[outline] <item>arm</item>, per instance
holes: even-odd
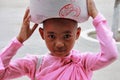
[[[23,22],[19,35],[13,40],[12,41],[9,45],[10,46],[8,46],[1,52],[0,53],[0,80],[3,79],[1,80],[5,79],[10,78],[8,79],[13,78],[27,74],[28,74],[28,73],[29,71],[34,70],[35,66],[34,68],[35,64],[34,66],[35,63],[34,60],[30,59],[32,60],[28,59],[29,60],[24,59],[16,61],[14,65],[13,63],[11,64],[10,62],[12,58],[16,53],[18,49],[22,46],[22,43],[28,39],[33,33],[37,27],[39,25],[35,24],[31,29],[30,26],[30,20],[29,9],[27,9],[23,19]],[[33,74],[31,73],[29,73],[29,74]],[[22,64],[21,62],[22,60]],[[31,67],[32,66],[34,67]]]
[[[11,43],[5,48],[3,50],[0,54],[0,80],[11,79],[19,77],[25,75],[27,75],[32,78],[35,76],[35,70],[36,72],[35,68],[36,70],[37,57],[28,57],[21,59],[19,59],[14,62],[13,61],[11,62],[12,57],[16,54],[17,51],[22,45],[16,38],[14,39],[13,39]]]
[[[88,55],[86,58],[86,62],[88,62],[87,67],[89,67],[89,69],[94,70],[99,69],[110,64],[111,63],[117,58],[118,54],[115,41],[112,36],[113,34],[109,28],[108,29],[108,25],[106,19],[99,13],[98,12],[98,11],[93,0],[88,0],[88,11],[89,15],[93,18],[93,25],[95,26],[97,37],[99,41],[101,49],[101,52],[99,54],[95,55]]]
[[[17,66],[16,69],[13,67],[15,67],[15,65],[10,65],[10,62],[12,58],[16,53],[17,51],[22,45],[15,37],[8,46],[3,49],[0,53],[0,80],[4,80],[4,79],[12,77],[10,75],[11,73],[11,75],[15,73],[15,72],[16,71],[17,71]],[[19,72],[16,73],[17,74],[13,76],[16,77],[16,75],[17,75],[21,73]],[[15,70],[14,72],[13,69],[14,68],[14,70]]]
[[[0,53],[0,59],[4,65],[5,68],[9,63],[12,58],[16,53],[17,51],[22,45],[15,37],[8,46],[3,49]],[[0,67],[1,67],[1,66],[0,65]]]
[[[99,13],[95,18],[94,17],[93,23],[95,27],[97,35],[97,37],[99,41],[101,49],[101,52],[100,52],[97,60],[95,66],[94,64],[93,70],[101,68],[108,65],[114,61],[114,59],[115,61],[118,55],[116,44],[116,43],[112,36],[113,36],[113,34],[109,28],[108,27],[106,19]]]

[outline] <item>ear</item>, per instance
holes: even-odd
[[[43,28],[39,28],[39,32],[41,36],[41,37],[44,41],[44,32]]]
[[[81,28],[79,28],[81,27],[77,28],[76,37],[76,41],[79,37],[81,32]]]

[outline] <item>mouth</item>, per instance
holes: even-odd
[[[54,55],[60,57],[64,57],[68,55],[67,50],[55,50],[53,54]]]
[[[56,48],[55,47],[54,52],[66,52],[68,50],[65,48]]]
[[[65,50],[55,50],[55,52],[59,53],[63,53],[67,51]]]

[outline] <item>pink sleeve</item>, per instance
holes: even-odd
[[[12,58],[16,53],[17,51],[22,45],[16,38],[14,39],[13,39],[11,43],[8,45],[10,46],[8,46],[1,51],[3,52],[0,52],[0,80],[12,79],[13,78],[19,77],[25,75],[27,75],[32,78],[35,76],[35,71],[37,59],[36,57],[28,57],[21,59],[19,59],[14,62],[10,62]]]
[[[99,40],[101,50],[99,54],[95,55],[91,54],[93,55],[90,54],[85,57],[86,58],[87,66],[88,67],[90,68],[88,69],[95,70],[96,70],[104,67],[108,65],[114,61],[115,61],[118,55],[117,46],[116,48],[116,43],[112,36],[113,36],[113,34],[109,28],[109,25],[108,27],[107,22],[105,18],[99,13],[94,19],[93,22],[93,24],[95,27],[97,35],[97,39]]]
[[[0,52],[0,61],[3,61],[1,62],[0,63],[1,65],[0,66],[0,70],[4,65],[5,68],[8,64],[9,66],[9,63],[11,59],[16,53],[17,51],[22,45],[16,38],[12,39],[11,43]],[[3,66],[1,66],[2,64]]]

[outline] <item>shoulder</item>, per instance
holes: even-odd
[[[25,57],[17,59],[16,62],[18,63],[22,63],[23,64],[24,62],[25,65],[32,64],[36,65],[37,64],[39,60],[41,60],[43,56],[41,55],[35,55],[27,54]]]
[[[85,60],[96,59],[101,55],[93,52],[81,52],[78,50],[72,50],[71,53],[72,51],[72,55],[79,57],[81,60]]]

